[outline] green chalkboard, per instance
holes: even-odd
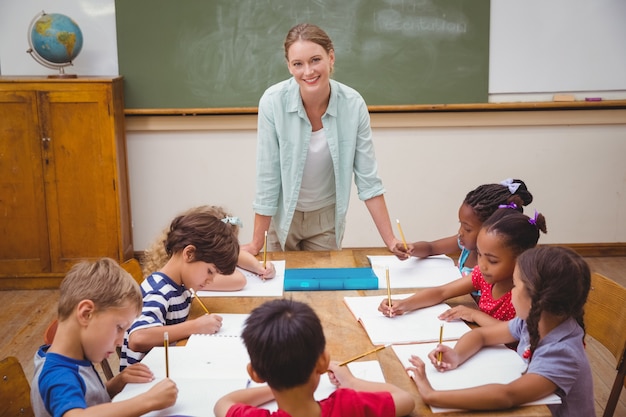
[[[358,90],[370,107],[426,104],[487,103],[488,88],[490,0],[115,0],[119,71],[125,80],[126,109],[233,109],[257,106],[259,98],[267,87],[290,76],[287,70],[283,48],[284,36],[293,25],[304,22],[316,23],[329,34],[335,44],[336,58],[334,78]]]

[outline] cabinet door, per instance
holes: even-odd
[[[116,162],[110,89],[83,85],[81,89],[39,92],[39,106],[42,129],[49,139],[44,150],[44,178],[49,229],[52,271],[65,271],[79,260],[96,258],[106,256],[117,259],[119,251],[118,237],[119,229],[119,204],[116,180]]]
[[[27,91],[14,91],[10,92],[0,91],[0,274],[16,274],[38,272],[46,272],[50,270],[50,261],[48,241],[46,205],[43,186],[42,151],[44,137],[40,132],[35,93]]]

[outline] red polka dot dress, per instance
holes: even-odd
[[[498,299],[494,299],[492,295],[492,290],[493,284],[490,284],[485,281],[481,272],[477,264],[472,271],[472,281],[474,288],[481,291],[481,295],[478,304],[480,310],[499,320],[506,321],[513,319],[516,315],[514,307],[511,301],[511,293],[510,291],[506,293]]]

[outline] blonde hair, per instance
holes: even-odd
[[[123,269],[117,262],[109,258],[102,258],[93,262],[83,261],[76,264],[67,273],[60,286],[60,296],[58,306],[58,317],[59,321],[67,319],[82,300],[90,300],[94,303],[96,312],[100,312],[110,308],[123,307],[129,304],[135,306],[138,315],[141,310],[143,303],[142,295],[139,286],[130,274]]]
[[[169,227],[164,229],[161,233],[148,247],[144,252],[142,260],[142,270],[145,277],[162,268],[170,258],[173,253],[168,253],[166,246],[167,244],[168,236],[172,230],[173,222]],[[191,215],[208,215],[221,220],[232,216],[221,207],[209,205],[203,205],[189,209],[177,217],[177,219]],[[229,227],[236,238],[240,229],[238,225],[230,223],[226,223]]]

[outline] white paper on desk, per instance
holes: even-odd
[[[284,259],[283,260],[271,261],[275,266],[276,274],[274,278],[263,281],[259,276],[251,272],[238,268],[237,269],[244,274],[248,282],[243,289],[236,291],[197,291],[196,293],[202,297],[263,297],[282,296],[284,287],[285,263]]]
[[[191,342],[199,337],[240,337],[244,327],[245,321],[249,316],[249,314],[227,313],[214,313],[222,317],[222,326],[218,332],[214,334],[199,334],[191,335],[186,345],[188,346],[190,342]]]
[[[352,362],[347,365],[354,376],[366,380],[376,382],[385,382],[384,376],[382,370],[378,361],[362,361],[358,362]],[[314,394],[315,400],[319,401],[328,397],[335,391],[336,387],[331,383],[327,374],[320,376],[320,382]],[[260,406],[263,408],[275,412],[278,408],[276,401],[272,401]],[[253,384],[250,386],[259,386],[262,384]]]
[[[383,315],[378,309],[380,302],[388,296],[385,295],[377,295],[373,296],[364,296],[344,297],[344,302],[354,316],[361,323],[373,345],[416,343],[438,341],[441,324],[444,324],[443,340],[456,340],[471,329],[463,320],[456,320],[448,322],[441,320],[437,317],[451,307],[446,304],[441,304],[416,310],[391,318]],[[405,299],[413,294],[394,294],[391,299]]]
[[[226,394],[239,389],[246,388],[247,378],[198,379],[177,378],[171,377],[178,387],[178,394],[176,402],[173,406],[162,410],[154,411],[143,416],[158,417],[174,416],[213,417],[214,415],[213,408],[218,399]],[[151,382],[144,384],[127,384],[122,392],[115,396],[113,402],[119,402],[134,397],[145,392],[164,378],[158,378]]]
[[[406,260],[401,260],[392,254],[385,256],[368,256],[372,268],[379,280],[379,288],[386,289],[386,267],[389,267],[390,284],[391,288],[422,288],[438,286],[451,282],[461,277],[461,274],[451,258],[445,255],[440,255],[423,258],[412,257]]]
[[[195,347],[184,346],[168,348],[169,375],[173,380],[182,379],[206,379],[237,378],[247,380],[248,375],[246,368],[249,358],[246,350],[240,338],[205,338],[202,344],[196,343]],[[155,347],[140,361],[151,369],[156,378],[165,378],[165,356],[164,347]]]
[[[514,351],[503,345],[486,347],[481,350],[456,369],[444,372],[437,371],[428,358],[428,354],[435,349],[438,343],[425,343],[421,344],[401,345],[392,346],[396,355],[405,367],[411,366],[409,361],[410,355],[415,355],[421,358],[426,364],[426,376],[435,390],[446,390],[461,389],[494,383],[506,384],[520,377],[526,366],[522,358]],[[562,402],[555,393],[543,399],[532,402],[525,405],[550,404],[558,404]],[[433,413],[455,411],[459,410],[430,406]],[[443,344],[453,347],[457,341],[450,341]]]

